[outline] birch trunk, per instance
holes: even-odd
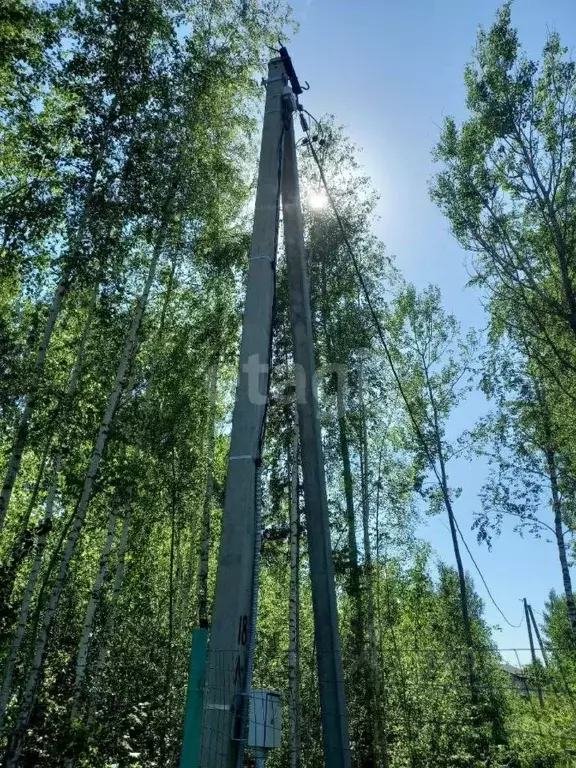
[[[300,720],[299,669],[299,577],[300,555],[300,538],[298,488],[298,437],[299,433],[297,408],[294,408],[294,419],[290,460],[290,565],[289,642],[288,669],[290,696],[289,706],[290,718],[290,768],[299,768],[300,762]]]
[[[367,605],[368,652],[369,660],[367,673],[368,695],[372,709],[372,721],[371,736],[373,756],[376,765],[381,765],[386,768],[389,763],[386,745],[386,735],[383,720],[382,701],[380,683],[380,674],[377,655],[375,625],[374,586],[371,543],[370,538],[370,506],[369,499],[368,446],[366,412],[364,399],[362,363],[360,364],[358,381],[359,389],[360,423],[360,454],[363,539]]]
[[[6,768],[13,768],[18,764],[24,737],[35,700],[36,692],[42,673],[48,637],[66,579],[69,567],[87,512],[93,488],[107,441],[111,425],[118,403],[123,391],[125,379],[137,342],[137,336],[145,309],[166,235],[176,187],[174,182],[164,208],[162,221],[156,241],[143,291],[138,301],[127,336],[112,390],[101,423],[85,479],[81,495],[71,522],[71,527],[58,574],[52,590],[34,652],[33,661],[24,691],[18,720],[7,759]]]
[[[540,448],[544,455],[549,479],[554,520],[554,530],[562,576],[566,605],[567,614],[570,625],[572,639],[576,645],[576,606],[566,550],[565,536],[563,529],[563,504],[559,484],[558,457],[553,436],[553,425],[549,408],[547,393],[535,378],[533,382],[539,409],[543,438]]]
[[[34,363],[30,390],[25,399],[24,404],[0,496],[0,532],[4,525],[14,487],[19,471],[28,435],[30,420],[35,407],[41,378],[43,374],[48,350],[64,298],[74,280],[74,267],[82,248],[82,242],[88,226],[90,209],[94,193],[96,180],[105,156],[110,128],[115,118],[117,105],[114,99],[105,122],[104,132],[97,155],[94,159],[84,201],[82,212],[74,240],[69,250],[69,254],[54,294],[38,352]]]
[[[4,606],[7,613],[11,611],[11,601],[18,570],[28,555],[30,547],[33,542],[33,534],[28,528],[31,515],[35,507],[49,457],[51,444],[51,440],[46,446],[42,456],[35,483],[17,538],[12,546],[9,563],[0,586],[0,605]],[[0,634],[0,644],[2,644],[5,638],[10,632],[10,625],[7,630]]]
[[[372,568],[372,555],[370,537],[369,483],[368,466],[368,449],[366,416],[363,389],[363,373],[360,366],[359,375],[359,397],[361,428],[361,489],[364,557],[366,576],[367,606],[367,618],[371,663],[374,664],[375,640],[374,611],[373,577]]]
[[[99,283],[96,283],[92,292],[87,310],[86,319],[77,353],[67,384],[63,400],[63,408],[58,407],[51,420],[50,433],[47,440],[34,488],[23,519],[20,526],[20,533],[17,541],[14,546],[13,551],[17,552],[26,537],[29,523],[34,508],[41,484],[46,464],[58,429],[62,430],[62,423],[65,423],[70,410],[71,401],[76,391],[80,376],[86,346],[90,333],[93,316],[99,291]],[[16,563],[9,576],[11,582],[9,588],[11,593],[16,569],[19,563]],[[61,459],[59,450],[56,463],[60,466]],[[53,480],[56,481],[57,473]]]
[[[207,449],[208,465],[203,510],[198,573],[197,585],[198,603],[198,623],[200,628],[207,628],[209,624],[208,613],[208,583],[212,503],[214,487],[215,424],[218,376],[218,361],[212,371],[209,388],[210,408],[208,443]]]
[[[339,380],[336,383],[337,413],[339,432],[340,449],[343,466],[343,476],[346,505],[350,572],[349,577],[349,590],[356,604],[358,615],[362,613],[358,604],[360,597],[360,585],[358,561],[358,552],[353,494],[353,484],[349,449],[343,388]]]
[[[565,538],[563,528],[562,503],[558,482],[558,475],[555,451],[550,446],[545,450],[550,484],[554,519],[554,527],[560,565],[566,602],[566,608],[573,640],[576,644],[576,606],[566,550]]]
[[[448,517],[452,543],[457,567],[460,599],[464,631],[464,637],[467,648],[467,663],[472,706],[477,704],[478,695],[476,683],[474,656],[474,647],[465,577],[454,513],[449,488],[445,460],[441,437],[440,425],[437,406],[425,359],[423,365],[426,386],[433,416],[433,438],[440,468],[440,473],[437,477]]]
[[[57,488],[57,478],[60,470],[62,455],[60,451],[55,460],[53,471],[54,477],[47,496],[44,516],[42,522],[42,533],[38,540],[34,559],[20,608],[17,628],[12,640],[8,656],[5,663],[3,674],[2,688],[0,692],[0,730],[3,724],[6,711],[9,700],[15,665],[20,651],[28,620],[32,600],[38,580],[47,539],[50,531],[55,497]]]
[[[170,764],[166,756],[168,745],[169,728],[172,715],[172,687],[171,683],[173,675],[174,661],[174,576],[175,551],[178,545],[176,534],[176,517],[178,501],[176,462],[175,448],[173,442],[171,450],[170,538],[169,567],[168,623],[167,656],[164,684],[164,704],[166,715],[160,741],[159,758],[159,765],[165,765]]]
[[[108,519],[107,533],[99,564],[99,570],[93,585],[85,614],[82,633],[79,645],[76,665],[73,698],[71,713],[71,721],[72,727],[80,714],[88,656],[91,644],[93,629],[94,619],[100,598],[101,591],[108,569],[109,557],[115,534],[117,515],[114,507]],[[76,763],[76,755],[67,759],[65,763],[65,768],[73,768]]]
[[[115,624],[116,610],[124,579],[125,564],[128,542],[129,519],[130,515],[128,510],[124,516],[120,538],[115,573],[114,584],[108,618],[105,625],[97,659],[92,677],[94,684],[89,703],[87,720],[89,727],[94,721],[94,709],[96,702],[96,687],[104,671],[107,661],[109,640],[113,636]]]
[[[11,455],[8,465],[0,497],[0,532],[4,525],[14,487],[19,471],[24,450],[27,440],[30,419],[36,403],[37,390],[43,371],[48,348],[60,310],[65,292],[67,287],[68,275],[63,275],[56,289],[52,302],[47,322],[33,369],[33,384],[30,392],[26,397]]]
[[[109,515],[106,538],[99,562],[99,569],[91,591],[85,614],[82,633],[78,650],[75,674],[74,689],[74,695],[71,713],[71,720],[74,721],[77,717],[79,712],[87,667],[87,663],[93,631],[94,619],[100,598],[102,587],[108,571],[109,557],[115,535],[117,515],[115,506]]]

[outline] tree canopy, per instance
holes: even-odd
[[[179,765],[192,629],[209,626],[217,565],[247,266],[263,89],[258,83],[271,50],[292,27],[290,9],[279,0],[137,0],[5,0],[0,8],[0,652],[0,747],[6,767],[148,768]],[[461,123],[447,118],[434,154],[438,169],[430,191],[464,249],[473,253],[474,283],[486,299],[488,327],[464,334],[457,319],[444,308],[441,287],[410,285],[374,232],[377,194],[360,162],[357,148],[333,116],[322,117],[299,147],[306,252],[342,651],[354,766],[393,768],[560,768],[573,765],[576,674],[576,608],[570,570],[574,547],[576,311],[575,148],[576,71],[556,32],[549,35],[539,63],[525,56],[506,3],[489,30],[481,30],[465,77],[468,117]],[[294,391],[289,298],[284,253],[280,246],[264,457],[261,563],[254,685],[283,692],[283,745],[268,758],[273,768],[324,766],[308,552]],[[513,664],[499,649],[469,568],[460,494],[451,477],[453,461],[462,456],[489,464],[474,528],[480,540],[489,544],[509,518],[518,533],[551,540],[558,554],[558,584],[538,620],[526,616],[535,650],[529,664]],[[429,515],[441,515],[450,531],[453,557],[442,563],[421,536],[421,523]],[[490,409],[467,433],[459,427],[459,408],[480,391]],[[328,204],[319,169],[309,149],[312,141],[338,215]]]

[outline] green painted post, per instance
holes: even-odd
[[[198,768],[199,763],[202,727],[202,714],[205,672],[207,655],[208,635],[208,630],[198,628],[193,630],[192,643],[189,666],[188,685],[185,711],[183,740],[180,763],[180,768]]]

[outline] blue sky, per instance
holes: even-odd
[[[381,197],[376,232],[386,244],[406,278],[422,287],[433,281],[441,287],[446,308],[459,318],[464,328],[484,325],[485,318],[478,296],[465,285],[468,279],[467,256],[451,236],[446,221],[428,198],[428,184],[434,170],[431,155],[444,116],[465,117],[463,68],[471,56],[478,26],[489,26],[500,3],[491,0],[405,0],[401,3],[372,0],[295,0],[292,4],[300,30],[288,46],[301,82],[308,80],[312,89],[301,98],[306,108],[317,116],[331,112],[363,150],[361,159]],[[509,529],[495,542],[491,552],[477,545],[470,526],[485,471],[484,465],[461,462],[451,468],[451,481],[464,489],[456,507],[460,525],[498,603],[513,623],[519,622],[523,611],[519,599],[526,596],[536,610],[541,612],[550,588],[562,589],[554,545],[530,537],[520,538]],[[512,18],[525,48],[532,58],[538,58],[548,31],[557,30],[570,50],[576,42],[574,0],[515,0]],[[506,626],[489,600],[465,551],[465,562],[486,605],[487,621],[503,628],[494,635],[501,648],[527,648],[526,626],[516,629]],[[433,519],[421,532],[443,559],[454,562],[445,519]],[[478,395],[459,411],[460,428],[467,428],[486,407]],[[514,653],[504,654],[510,662],[517,663]],[[520,652],[521,661],[528,661],[528,653]]]

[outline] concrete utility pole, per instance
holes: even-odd
[[[529,642],[531,654],[532,662],[535,668],[537,668],[538,661],[536,655],[532,631],[531,620],[528,606],[526,598],[523,599],[526,623],[528,631]],[[537,690],[540,707],[542,708],[544,705],[543,697],[541,688],[538,684]]]
[[[296,373],[296,387],[305,509],[308,538],[309,563],[313,598],[314,623],[323,734],[324,760],[326,768],[351,768],[348,727],[338,626],[338,619],[322,446],[317,404],[316,379],[308,282],[305,258],[304,236],[292,113],[288,112],[285,122],[282,185],[284,236],[291,310],[293,351]]]
[[[282,126],[282,94],[286,81],[283,61],[279,57],[269,63],[262,141],[240,354],[240,364],[233,417],[224,509],[206,678],[200,764],[201,768],[233,768],[245,733],[246,692],[252,683],[246,675],[249,648],[254,632],[256,617],[252,615],[253,572],[255,540],[256,477],[260,456],[266,409],[271,341],[277,242]]]
[[[568,682],[564,667],[560,658],[552,646],[551,651],[559,670],[563,686],[568,698],[575,717],[576,715],[576,707],[573,694]],[[549,664],[548,658],[539,628],[536,622],[531,605],[527,604],[528,609],[540,648],[544,661],[545,667],[548,668]],[[559,692],[558,688],[553,677],[552,679],[552,684],[556,692]]]
[[[545,667],[549,666],[547,654],[545,648],[538,625],[537,624],[533,612],[532,606],[525,601],[529,614],[537,639],[543,659]]]

